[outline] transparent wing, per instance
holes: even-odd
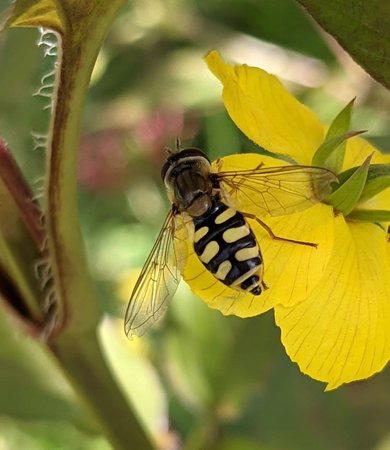
[[[151,252],[146,261],[131,295],[126,312],[124,329],[128,337],[135,335],[140,336],[154,323],[161,318],[176,290],[181,277],[180,270],[185,260],[187,247],[184,240],[174,237],[178,227],[177,218],[177,214],[171,210],[168,214]]]
[[[227,202],[234,205],[238,210],[259,215],[266,215],[277,216],[295,213],[311,206],[327,197],[332,192],[331,182],[337,182],[337,177],[330,171],[318,167],[293,165],[289,166],[258,168],[251,170],[217,172],[216,176],[220,183],[223,198]]]

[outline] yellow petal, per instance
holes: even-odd
[[[267,218],[266,222],[277,235],[291,239],[307,241],[319,244],[317,248],[272,239],[262,226],[251,220],[249,222],[261,248],[264,261],[264,280],[268,287],[260,296],[244,295],[237,297],[238,293],[216,280],[214,276],[206,270],[194,252],[191,242],[189,251],[190,255],[183,272],[183,278],[188,283],[195,294],[202,299],[211,307],[219,310],[226,315],[236,315],[240,317],[248,317],[257,315],[268,310],[277,304],[292,305],[303,300],[311,291],[322,277],[327,265],[333,244],[333,225],[334,221],[332,209],[327,206],[320,204],[303,212],[276,218]]]
[[[217,51],[211,51],[206,57],[206,61],[210,70],[219,78],[223,85],[223,97],[225,106],[232,119],[238,127],[246,136],[257,144],[274,153],[280,153],[290,156],[299,164],[309,164],[313,154],[324,138],[324,128],[313,113],[296,99],[287,91],[276,77],[258,68],[250,67],[246,65],[232,66],[224,62]]]
[[[385,232],[373,224],[347,223],[341,215],[335,219],[335,233],[334,250],[323,278],[304,301],[291,308],[276,306],[275,311],[276,321],[282,331],[282,341],[290,358],[299,365],[301,371],[314,378],[328,383],[327,389],[333,389],[344,383],[366,378],[383,369],[390,357],[390,247],[386,240]]]
[[[255,153],[247,153],[243,154],[234,154],[226,156],[212,162],[212,167],[216,172],[218,168],[223,171],[227,171],[246,170],[253,169],[261,165],[262,166],[270,167],[275,166],[284,166],[291,165],[286,162],[279,159],[273,158],[273,157]]]
[[[318,244],[317,248],[304,245],[286,242],[272,239],[264,229],[257,225],[253,227],[262,249],[265,267],[264,281],[270,288],[263,294],[266,298],[268,295],[273,305],[292,306],[306,298],[322,278],[325,271],[332,252],[334,236],[334,218],[332,208],[323,204],[319,204],[302,212],[281,217],[268,217],[264,220],[276,235],[290,239]]]
[[[359,203],[357,207],[364,209],[390,210],[390,188],[388,188],[373,197],[364,202]]]
[[[373,154],[371,164],[381,164],[390,162],[390,155],[383,154],[378,150],[371,144],[363,138],[357,136],[348,140],[347,143],[346,151],[342,170],[346,170],[350,168],[360,166],[369,155]]]

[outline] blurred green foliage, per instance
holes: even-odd
[[[212,159],[229,153],[257,151],[254,145],[237,130],[222,107],[219,85],[207,71],[201,57],[211,48],[218,48],[226,58],[263,67],[279,75],[326,123],[354,96],[358,96],[351,129],[369,129],[368,138],[385,151],[390,149],[390,95],[353,64],[343,52],[328,41],[297,5],[290,0],[236,1],[134,0],[123,10],[98,58],[86,107],[79,168],[80,190],[79,201],[81,218],[92,271],[97,283],[101,308],[108,314],[101,331],[107,356],[123,388],[145,424],[168,447],[184,441],[186,449],[246,450],[382,450],[390,448],[390,382],[388,370],[368,381],[358,383],[324,394],[324,386],[302,375],[285,355],[271,314],[245,320],[223,317],[192,296],[188,288],[182,284],[162,325],[135,342],[127,342],[122,331],[123,312],[136,275],[151,248],[168,206],[159,173],[165,155],[164,146],[173,146],[176,137],[205,149]],[[43,348],[21,336],[13,336],[11,324],[2,319],[0,329],[0,449],[106,449],[110,446],[95,433],[69,386]],[[41,148],[34,151],[33,134],[44,135],[48,121],[47,99],[32,95],[55,62],[36,46],[40,34],[34,30],[9,30],[0,36],[0,133],[6,140],[35,191],[38,195],[46,156]]]
[[[388,64],[390,53],[389,28],[390,24],[390,9],[388,3],[382,0],[373,0],[367,4],[362,4],[357,8],[355,0],[332,0],[325,3],[320,0],[298,0],[324,29],[328,31],[371,76],[389,89],[390,85],[390,74]]]

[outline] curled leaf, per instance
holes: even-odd
[[[42,304],[40,298],[42,293],[38,285],[38,281],[34,274],[33,268],[42,256],[41,252],[45,238],[41,222],[42,214],[37,203],[33,200],[33,195],[21,172],[4,142],[0,138],[0,204],[2,220],[0,222],[0,295],[10,310],[24,322],[34,324],[32,328],[42,326],[43,320]]]
[[[8,10],[2,25],[0,28],[17,27],[40,27],[49,28],[60,33],[64,32],[64,15],[63,15],[60,2],[56,0],[17,0]]]
[[[4,141],[0,137],[0,179],[6,189],[13,200],[21,218],[23,220],[28,231],[38,247],[41,248],[45,239],[42,224],[43,213],[40,209],[39,205],[35,200],[32,192],[17,164]],[[5,211],[2,211],[2,215],[5,216]]]

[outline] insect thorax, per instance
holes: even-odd
[[[203,265],[219,280],[226,285],[234,289],[251,293],[258,296],[261,292],[261,287],[263,264],[258,244],[252,230],[242,214],[222,202],[218,196],[211,196],[212,205],[208,212],[201,217],[193,218],[194,226],[194,249]]]

